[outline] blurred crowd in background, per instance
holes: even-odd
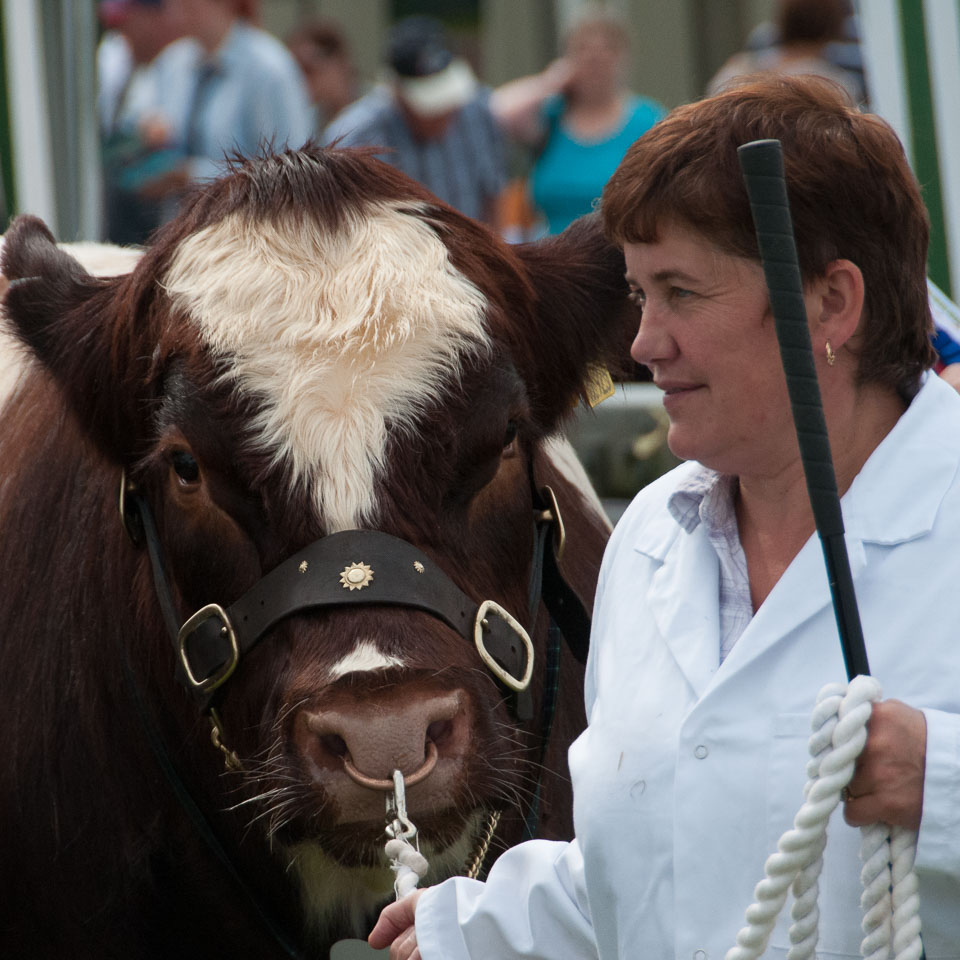
[[[138,244],[174,215],[188,187],[220,173],[230,156],[307,141],[376,147],[380,155],[465,214],[487,222],[512,242],[558,232],[592,207],[629,145],[666,114],[663,104],[627,87],[632,32],[614,9],[598,2],[583,3],[561,34],[559,56],[541,72],[490,88],[436,19],[415,14],[392,25],[383,54],[381,75],[369,80],[360,77],[340,23],[308,19],[283,38],[261,28],[258,0],[104,0],[98,5],[103,34],[97,54],[98,100],[105,187],[105,240]],[[867,102],[854,17],[848,0],[779,0],[774,18],[756,29],[710,83],[708,93],[742,75],[770,70],[820,73],[843,85],[853,103]]]
[[[104,190],[104,240],[140,245],[175,214],[189,187],[223,172],[231,156],[307,142],[369,147],[453,207],[490,225],[512,243],[561,232],[573,219],[590,211],[629,146],[667,113],[664,104],[628,86],[632,58],[645,56],[643,24],[627,23],[614,5],[588,0],[569,5],[573,14],[558,33],[555,59],[538,72],[490,86],[475,51],[438,19],[419,14],[400,17],[389,27],[376,76],[361,74],[342,22],[307,17],[281,37],[262,28],[260,0],[101,0],[97,75]],[[854,106],[869,108],[856,15],[851,0],[772,0],[771,17],[742,38],[741,49],[724,62],[699,92],[708,96],[740,77],[768,71],[818,74],[838,83]],[[646,432],[637,433],[639,411],[624,409],[616,440],[573,436],[585,463],[610,496],[627,496],[668,467],[663,418],[648,410]],[[932,287],[941,372],[960,389],[960,311]],[[646,380],[646,370],[637,366],[632,379]],[[623,469],[597,460],[613,458]]]

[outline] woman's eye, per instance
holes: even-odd
[[[516,438],[518,434],[518,425],[516,421],[510,420],[507,425],[503,445],[505,448],[510,446]]]
[[[692,296],[692,291],[684,288],[676,287],[672,287],[670,291],[671,297],[675,299],[680,299]]]
[[[634,289],[629,292],[628,299],[637,307],[642,309],[645,303],[645,295],[643,291],[638,289]]]
[[[200,477],[200,473],[199,466],[193,455],[186,451],[174,451],[171,458],[172,465],[175,472],[182,481],[190,484],[198,482]]]

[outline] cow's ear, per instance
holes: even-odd
[[[15,219],[5,236],[0,270],[8,283],[5,301],[6,312],[15,334],[45,363],[57,351],[57,326],[62,317],[86,300],[97,284],[77,261],[59,249],[52,234],[41,220],[33,216],[25,215]]]
[[[629,300],[622,252],[605,239],[599,214],[591,214],[576,221],[562,234],[515,248],[524,263],[536,293],[535,320],[520,351],[519,361],[538,420],[547,429],[553,428],[572,408],[576,399],[587,397],[588,385],[598,370],[605,368],[616,376],[630,369],[629,346],[636,331],[639,315]]]
[[[118,346],[112,340],[111,326],[105,319],[116,289],[116,282],[91,276],[79,262],[59,248],[45,224],[36,217],[26,215],[16,218],[5,235],[0,260],[0,270],[8,284],[3,303],[6,327],[24,344],[56,380],[77,415],[101,444],[112,449],[122,444],[124,410],[129,410],[128,398],[115,395],[110,390],[119,383],[115,373]]]

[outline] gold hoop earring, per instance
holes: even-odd
[[[825,349],[827,364],[831,367],[835,365],[837,357],[832,348],[829,340],[827,340],[825,344]]]

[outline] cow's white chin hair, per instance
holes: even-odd
[[[394,877],[385,854],[382,867],[350,867],[342,865],[326,854],[317,842],[303,841],[287,848],[291,870],[298,875],[306,924],[311,934],[322,940],[335,924],[338,929],[347,930],[354,936],[365,938],[369,932],[376,909],[392,899]],[[433,848],[427,837],[421,837],[420,849],[428,861],[430,868],[421,885],[427,886],[453,875],[462,874],[468,858],[474,851],[484,818],[483,812],[478,811],[472,814],[458,841],[439,851]]]

